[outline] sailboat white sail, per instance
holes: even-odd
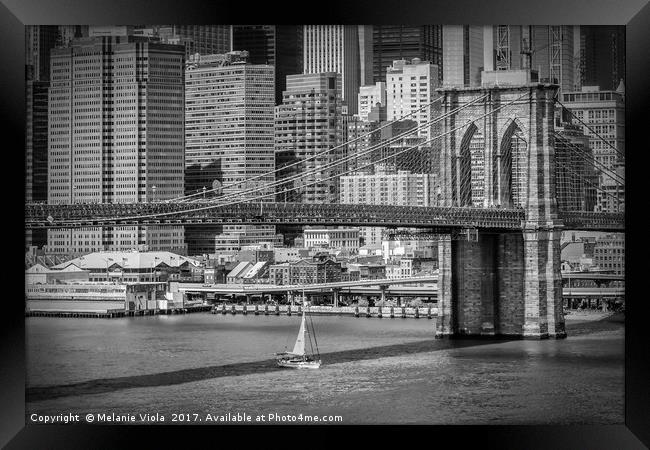
[[[305,356],[305,313],[303,310],[301,325],[295,344],[293,349],[292,354],[296,355]]]
[[[291,352],[276,353],[277,362],[280,367],[301,368],[320,368],[321,363],[320,356],[318,353],[318,348],[316,343],[316,354],[309,355],[306,351],[306,335],[310,334],[306,323],[307,305],[305,302],[302,316],[300,329],[293,349]],[[310,341],[310,346],[313,351],[313,344],[311,341],[311,337],[309,337]],[[313,332],[313,325],[312,327],[312,334]]]

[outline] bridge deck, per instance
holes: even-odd
[[[157,203],[48,205],[44,204],[27,204],[25,210],[25,228],[68,228],[135,225],[264,224],[275,224],[317,226],[338,225],[424,228],[445,231],[458,228],[474,228],[500,230],[521,230],[525,219],[524,209],[460,207],[429,207],[341,204],[263,203],[242,203],[234,205],[216,206],[212,203]],[[565,222],[565,228],[579,230],[624,231],[624,219],[622,214],[578,212],[561,212],[560,217]]]

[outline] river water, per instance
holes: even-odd
[[[296,370],[276,368],[272,353],[292,348],[299,326],[299,316],[227,315],[199,313],[185,315],[140,317],[116,319],[49,318],[34,317],[26,318],[27,416],[69,414],[100,414],[162,416],[169,425],[175,414],[187,414],[193,424],[205,423],[209,413],[213,420],[226,414],[276,419],[272,423],[300,423],[299,416],[340,415],[344,424],[622,424],[624,420],[624,324],[620,317],[588,322],[567,319],[567,340],[455,341],[433,339],[434,320],[313,316],[323,365],[320,370]]]

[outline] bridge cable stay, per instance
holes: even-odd
[[[380,127],[357,137],[313,155],[298,162],[287,165],[266,173],[249,178],[244,181],[237,182],[222,186],[221,189],[225,189],[230,188],[262,178],[266,177],[305,161],[311,160],[337,149],[342,148],[361,139],[369,136],[377,132],[409,117],[414,115],[424,109],[432,106],[442,100],[443,96],[439,96],[438,98],[405,115],[388,122]],[[168,202],[182,201],[182,200],[204,195],[203,191],[197,193],[180,196],[173,199],[165,200]],[[205,193],[215,192],[215,188],[206,189]]]
[[[596,132],[591,126],[587,124],[581,119],[572,111],[563,104],[560,100],[556,99],[556,101],[585,127],[593,133],[593,135],[597,137],[615,151],[622,160],[624,160],[626,155],[618,149],[607,140],[601,136],[601,134]]]
[[[418,143],[418,144],[360,167],[355,167],[354,169],[345,171],[341,173],[311,182],[304,185],[291,188],[287,191],[295,191],[301,189],[302,187],[314,185],[358,170],[364,168],[373,166],[379,162],[383,162],[400,155],[408,151],[416,149],[443,136],[463,127],[463,125],[442,135],[432,138],[427,141]],[[291,177],[277,181],[271,185],[283,184],[289,181],[297,181],[307,176],[344,163],[361,155],[369,153],[372,149],[366,149],[358,154],[352,155],[324,166]],[[222,206],[229,206],[252,201],[271,196],[276,196],[275,192],[271,193],[263,194],[254,197],[250,197],[229,202],[216,204],[212,206],[203,207],[202,209],[216,208]],[[460,110],[470,106],[474,103],[479,101],[484,97],[481,97],[448,113],[431,122],[439,121],[447,116],[455,114]],[[243,193],[232,194],[230,197],[250,193],[257,191],[268,189],[269,186],[262,187],[253,189]],[[469,120],[466,126],[472,122]],[[516,98],[514,101],[520,100]],[[502,105],[504,107],[510,105]]]
[[[385,142],[374,145],[357,153],[345,157],[340,159],[295,175],[277,180],[267,184],[242,191],[230,193],[213,200],[216,204],[223,204],[224,200],[246,196],[253,193],[266,190],[304,179],[311,175],[316,175],[334,167],[341,165],[361,156],[369,155],[376,150],[389,143],[395,142],[419,129],[428,127],[435,123],[439,122],[450,116],[455,114],[461,110],[481,101],[487,97],[487,95],[478,98],[467,104],[447,113],[441,115],[415,128],[407,130],[406,132],[389,139]],[[275,193],[263,196],[251,197],[244,199],[250,201],[278,194],[274,192]],[[292,192],[296,189],[288,189],[284,192]]]
[[[252,201],[257,199],[275,195],[275,193],[271,193],[255,197],[223,204],[202,206],[194,208],[184,209],[177,211],[172,211],[156,213],[142,214],[126,217],[98,218],[94,221],[104,222],[117,221],[134,220],[174,215],[181,213],[189,213],[213,209],[217,209],[226,206],[235,205]],[[526,93],[513,100],[475,118],[470,120],[463,124],[436,136],[424,142],[396,153],[398,155],[417,147],[432,142],[458,130],[462,129],[470,125],[474,122],[490,115],[497,111],[510,106],[524,97],[530,94]],[[71,220],[67,223],[80,223],[85,222],[88,220]],[[383,160],[368,163],[365,167],[371,166]],[[326,179],[332,179],[340,176],[342,174],[337,174]],[[391,155],[382,159],[385,160],[395,155]],[[315,185],[315,182],[310,183]]]
[[[580,157],[585,161],[592,163],[594,167],[598,166],[602,173],[603,173],[611,178],[619,184],[624,185],[625,183],[624,179],[619,175],[611,168],[610,168],[603,163],[599,161],[592,155],[580,146],[573,143],[560,134],[555,132],[556,139],[560,140],[566,145],[574,149],[578,150]]]
[[[588,184],[603,194],[608,196],[616,200],[617,204],[620,203],[620,199],[611,193],[604,190],[599,186],[590,181],[586,178],[571,169],[567,166],[565,166],[564,169],[576,176],[578,177],[584,182]]]

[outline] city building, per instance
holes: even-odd
[[[618,202],[602,192],[604,189],[615,191],[617,196],[624,195],[624,170],[620,166],[624,164],[625,146],[625,94],[622,80],[616,91],[602,91],[594,86],[583,86],[580,91],[571,91],[562,93],[562,102],[566,107],[576,118],[573,123],[582,127],[582,131],[589,139],[589,146],[592,150],[595,161],[595,168],[599,174],[599,199],[596,206],[597,211],[618,211],[624,208],[614,205]]]
[[[433,119],[440,107],[439,103],[435,105],[428,106],[438,95],[434,89],[440,86],[438,75],[439,68],[435,64],[415,58],[411,61],[401,60],[396,60],[386,71],[387,120],[390,121],[410,115],[408,119],[417,121],[419,125],[424,125]],[[434,127],[428,126],[419,130],[419,135],[428,139],[432,138],[434,131]]]
[[[328,259],[324,259],[312,258],[311,260],[305,259],[298,261],[271,265],[269,268],[269,282],[273,285],[300,285],[321,283],[340,282],[342,270],[341,263]]]
[[[383,82],[378,82],[372,85],[364,85],[359,88],[358,101],[358,118],[363,121],[369,120],[368,116],[371,111],[371,109],[379,104],[382,106],[386,106],[386,83],[382,81]]]
[[[582,86],[598,86],[602,91],[616,90],[621,80],[625,80],[625,55],[626,51],[625,42],[625,26],[598,26],[580,26],[580,46],[581,70],[580,74]]]
[[[269,187],[274,180],[274,66],[248,63],[248,52],[236,51],[225,54],[204,56],[195,53],[187,60],[185,74],[185,195],[200,194],[208,190],[208,197],[222,195],[232,199],[244,196],[266,202],[273,201],[273,188]],[[239,250],[239,246],[257,242],[252,238],[260,235],[263,241],[275,239],[274,227],[263,227],[247,226],[243,241],[240,233],[230,226],[189,226],[185,228],[189,255],[210,254],[220,250]]]
[[[359,280],[383,279],[387,278],[386,270],[386,266],[384,264],[374,263],[349,263],[347,266],[349,272],[353,273],[358,271]]]
[[[181,255],[163,251],[153,252],[125,251],[115,252],[94,252],[52,267],[53,270],[65,270],[72,266],[89,272],[89,281],[113,281],[122,283],[133,282],[161,282],[177,280],[196,281],[202,281],[202,269],[198,261]]]
[[[379,165],[374,175],[352,175],[340,177],[341,191],[340,204],[361,204],[407,206],[431,206],[434,195],[434,174],[419,174],[408,171],[397,171],[386,165]]]
[[[362,120],[359,116],[351,116],[347,123],[347,156],[354,157],[347,162],[348,170],[352,173],[372,173],[374,169],[373,156],[379,155],[379,151],[371,151],[370,148],[380,142],[380,133],[375,131],[381,124],[377,121]]]
[[[335,72],[341,74],[341,99],[347,106],[348,114],[355,114],[357,110],[357,95],[361,84],[360,75],[359,25],[305,25],[303,33],[304,44],[303,49],[303,70],[305,74],[318,74],[328,72]]]
[[[344,249],[359,250],[359,230],[356,228],[305,228],[303,233],[304,239],[304,244],[305,248],[320,247],[339,248]]]
[[[408,206],[431,206],[434,202],[436,195],[435,175],[413,173],[409,171],[395,170],[394,166],[382,164],[376,166],[374,174],[349,175],[340,177],[340,204],[362,204]],[[360,227],[360,233],[365,245],[381,243],[381,239],[383,228],[379,227]]]
[[[287,80],[287,89],[283,94],[283,102],[275,109],[275,125],[276,177],[278,181],[298,175],[305,175],[300,182],[288,181],[277,186],[276,197],[278,201],[297,201],[305,203],[336,203],[338,199],[338,183],[335,176],[345,170],[345,164],[331,165],[345,157],[345,149],[338,146],[344,142],[345,132],[342,110],[341,87],[341,75],[334,72],[329,73],[288,75]],[[322,171],[317,170],[322,167]]]
[[[395,60],[410,60],[417,58],[423,61],[430,61],[441,69],[438,73],[438,83],[442,84],[443,50],[442,25],[420,25],[416,26],[398,25],[374,25],[373,30],[373,82],[386,81],[386,69],[392,65]]]
[[[106,37],[74,39],[69,46],[51,49],[50,86],[48,94],[48,204],[93,203],[128,203],[166,200],[182,195],[184,182],[184,72],[182,47],[151,42],[147,39],[130,36],[106,36]],[[117,227],[48,230],[48,253],[87,253],[100,250],[129,250],[135,248],[146,248],[150,250],[172,250],[183,254],[185,250],[183,227],[125,226]]]
[[[216,235],[213,240],[213,249],[210,253],[222,254],[227,253],[237,254],[243,247],[253,245],[258,243],[271,241],[279,245],[282,243],[282,235],[276,234],[275,226],[271,225],[228,225],[223,227],[223,232]]]
[[[602,270],[611,271],[615,274],[621,275],[625,275],[625,235],[617,233],[597,238],[593,255],[593,262]]]
[[[443,60],[442,65],[443,73],[442,78],[444,86],[479,86],[481,82],[481,72],[484,68],[484,27],[472,25],[442,25],[442,50]]]
[[[82,269],[72,264],[68,265],[63,269],[50,269],[40,264],[36,264],[25,271],[25,284],[29,285],[38,284],[44,284],[62,282],[71,282],[69,281],[80,282],[89,281],[89,277],[90,271]]]
[[[287,25],[232,25],[232,48],[236,51],[247,51],[249,55],[249,62],[253,64],[274,66],[275,70],[275,104],[279,105],[282,101],[282,94],[286,89],[286,79],[287,75],[303,73],[303,26]]]

